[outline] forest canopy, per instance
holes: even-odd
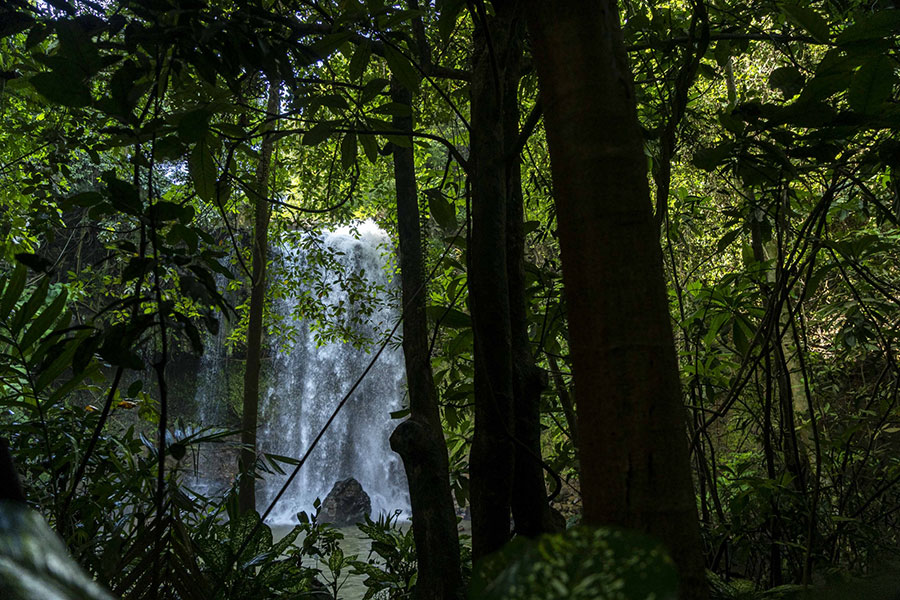
[[[895,352],[900,332],[900,9],[893,0],[740,1],[730,0],[435,0],[8,0],[0,15],[0,593],[67,598],[144,598],[348,598],[347,573],[363,581],[365,598],[887,598],[899,588],[900,372]],[[265,521],[278,501],[259,505],[259,484],[302,470],[319,437],[298,457],[260,451],[261,401],[272,362],[298,337],[296,322],[310,328],[316,344],[344,343],[367,356],[346,379],[347,394],[326,400],[336,418],[386,349],[403,349],[404,400],[385,436],[404,465],[412,524],[373,514],[358,524],[369,556],[345,553],[343,532],[325,520],[318,504],[281,538]],[[185,412],[184,374],[216,343],[229,358],[228,394],[217,400],[234,417],[228,428]],[[322,236],[342,228],[350,237],[377,225],[390,239],[383,286],[350,268]],[[192,458],[201,446],[222,449],[235,477],[226,494],[206,496],[191,488]],[[54,572],[35,547],[72,564]],[[276,307],[294,298],[289,316]]]

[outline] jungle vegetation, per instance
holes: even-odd
[[[895,567],[900,549],[900,372],[896,356],[900,319],[900,11],[893,0],[552,0],[44,0],[6,0],[0,13],[0,432],[9,448],[0,464],[0,592],[15,569],[29,570],[62,598],[105,597],[99,585],[121,598],[341,598],[341,578],[352,569],[366,578],[369,598],[888,598],[900,588]],[[403,339],[363,340],[310,294],[300,309],[323,336],[372,347],[402,342],[407,372],[407,404],[390,439],[410,480],[412,528],[384,518],[359,525],[372,542],[372,560],[343,555],[337,531],[311,514],[279,542],[262,520],[273,507],[256,505],[255,482],[273,470],[303,469],[302,456],[278,465],[256,452],[261,363],[276,350],[266,343],[282,324],[273,317],[273,239],[373,219],[394,238]],[[226,432],[173,419],[169,375],[179,356],[194,355],[226,324],[230,344],[244,359],[240,429]],[[213,442],[238,448],[242,476],[225,499],[199,499],[184,488],[191,448]],[[30,535],[55,554],[68,553],[86,574],[76,586],[19,543]],[[471,539],[459,537],[457,511],[471,513]],[[352,396],[328,400],[339,410]]]

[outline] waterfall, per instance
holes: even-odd
[[[399,316],[395,298],[398,292],[390,263],[392,249],[388,235],[369,220],[356,225],[318,234],[300,234],[272,249],[273,265],[269,294],[276,296],[268,316],[273,332],[267,339],[269,354],[263,372],[258,435],[259,452],[300,459],[344,396],[366,368]],[[389,414],[400,409],[405,388],[403,355],[398,339],[390,341],[375,364],[333,422],[268,520],[274,523],[294,522],[297,511],[312,511],[315,498],[324,499],[336,481],[350,477],[357,479],[371,498],[374,515],[399,509],[408,514],[410,501],[401,460],[389,447],[389,435],[397,423]],[[286,480],[286,475],[267,474],[257,485],[259,506],[266,507]],[[357,343],[331,339],[338,328]],[[198,395],[216,386],[207,384],[198,387]],[[215,369],[220,360],[203,362]],[[288,474],[294,466],[286,463],[282,467]],[[319,320],[308,318],[310,312],[318,314]],[[197,398],[201,406],[210,400]]]

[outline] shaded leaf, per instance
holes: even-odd
[[[426,313],[429,319],[449,328],[459,329],[471,327],[471,317],[467,314],[457,309],[434,305],[426,308]]]
[[[420,79],[419,73],[406,57],[395,49],[390,46],[385,46],[384,51],[384,55],[393,76],[405,87],[413,93],[417,92],[419,87]]]
[[[29,81],[40,94],[52,102],[66,106],[76,108],[84,107],[90,105],[92,100],[90,89],[77,72],[73,68],[40,73],[32,77]]]
[[[189,158],[188,165],[191,178],[198,196],[205,201],[211,203],[216,201],[216,191],[217,173],[215,163],[206,140],[203,140],[197,143]]]
[[[729,232],[722,236],[718,242],[716,247],[718,252],[724,251],[741,233],[741,229],[736,229]]]
[[[438,189],[433,188],[426,191],[430,213],[437,223],[443,228],[447,230],[455,229],[457,225],[455,207],[453,203],[444,198]]]
[[[302,142],[303,145],[316,145],[324,141],[334,133],[334,125],[330,122],[324,122],[318,124],[313,127],[303,135]]]
[[[821,15],[813,9],[808,6],[797,4],[785,4],[781,8],[787,16],[796,24],[802,27],[816,39],[821,42],[827,42],[830,34],[829,25]]]
[[[372,52],[372,45],[367,41],[357,46],[353,56],[350,61],[348,68],[348,72],[351,78],[355,80],[360,78],[368,65]]]
[[[378,144],[376,136],[371,134],[359,134],[359,140],[362,146],[367,159],[373,164],[376,163],[379,155],[378,148]]]
[[[797,68],[790,66],[776,68],[770,75],[768,80],[769,88],[780,90],[785,99],[790,99],[802,91],[805,79],[801,72]]]
[[[863,64],[853,76],[848,93],[848,102],[853,109],[864,114],[876,114],[882,105],[890,96],[894,83],[894,71],[891,59],[886,56],[877,56]]]
[[[341,144],[341,162],[342,166],[345,170],[351,168],[356,161],[357,151],[356,135],[351,132],[344,135]]]

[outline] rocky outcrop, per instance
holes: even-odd
[[[363,521],[365,516],[371,514],[371,500],[358,481],[352,477],[347,479],[336,482],[322,504],[318,519],[319,522],[328,522],[340,527],[356,524]]]

